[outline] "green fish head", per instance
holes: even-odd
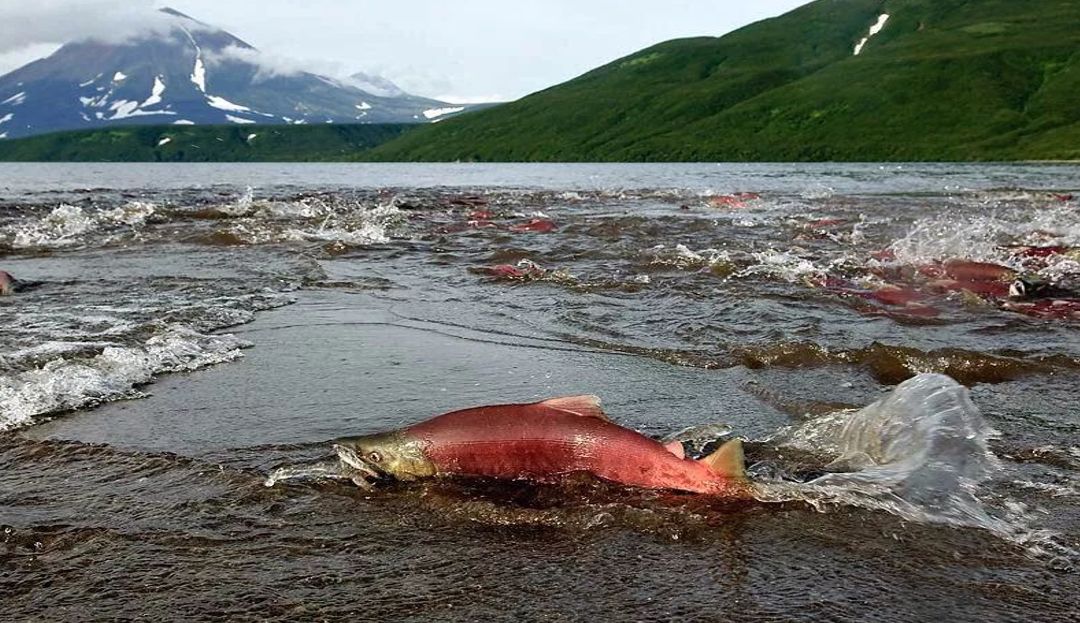
[[[424,453],[423,444],[418,440],[401,431],[345,438],[335,440],[334,447],[340,460],[352,473],[352,481],[363,488],[371,489],[377,481],[390,479],[408,482],[437,475],[435,466]]]

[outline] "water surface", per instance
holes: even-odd
[[[1064,620],[1075,616],[1080,540],[1080,340],[1071,306],[1040,307],[941,283],[949,259],[990,263],[1070,289],[1080,275],[1080,167],[969,165],[0,165],[0,268],[41,284],[0,302],[0,522],[4,527],[0,593],[13,620],[77,620],[114,618],[296,620],[392,619],[657,620]],[[701,424],[721,423],[747,441],[751,473],[763,485],[760,501],[737,503],[669,493],[627,491],[582,479],[558,487],[469,481],[423,483],[370,493],[304,468],[330,458],[329,439],[398,427],[456,407],[597,393],[614,419],[657,438]],[[269,475],[310,475],[265,486]]]

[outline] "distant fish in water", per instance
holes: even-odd
[[[0,296],[5,296],[37,288],[43,282],[18,279],[6,271],[0,270]]]
[[[547,271],[538,265],[526,259],[522,259],[516,266],[505,264],[482,268],[480,271],[493,277],[499,280],[522,281],[526,281],[538,279],[544,277]]]
[[[664,444],[612,422],[601,410],[599,400],[593,395],[550,399],[539,403],[486,406],[456,411],[392,432],[336,440],[335,449],[342,462],[352,470],[354,483],[367,489],[380,479],[407,481],[436,477],[465,476],[554,483],[574,473],[585,473],[613,483],[645,489],[670,490],[748,499],[752,488],[746,479],[741,441],[730,441],[702,460],[687,459],[679,442]]]
[[[511,232],[518,233],[525,233],[529,232],[538,233],[549,233],[554,231],[558,228],[553,221],[546,219],[536,218],[524,223],[514,225],[509,228]]]
[[[708,201],[712,207],[725,208],[725,207],[734,208],[745,208],[748,202],[757,200],[761,198],[759,194],[751,192],[740,192],[730,195],[721,195],[710,197]]]
[[[0,295],[4,296],[13,294],[16,290],[18,281],[8,272],[0,270]]]

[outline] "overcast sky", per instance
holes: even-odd
[[[678,37],[724,34],[741,26],[791,10],[809,0],[501,0],[396,0],[168,0],[0,0],[0,74],[53,51],[59,43],[90,33],[100,36],[118,33],[135,24],[152,23],[153,7],[168,5],[214,26],[220,26],[271,56],[296,60],[322,73],[344,75],[358,71],[381,74],[412,93],[458,101],[509,100],[551,86],[654,43]]]

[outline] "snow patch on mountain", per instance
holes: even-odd
[[[139,101],[119,100],[110,105],[110,109],[114,114],[106,120],[117,120],[140,116],[163,115],[176,115],[174,111],[162,110],[153,111],[151,110],[141,110]]]
[[[164,94],[166,87],[161,75],[155,76],[155,78],[150,97],[142,103],[141,107],[148,107],[160,103],[162,100],[162,95]]]
[[[227,114],[226,119],[230,122],[238,124],[255,124],[255,121]]]
[[[186,35],[194,49],[196,55],[190,79],[200,92],[206,93],[206,67],[202,55],[202,50],[195,38],[187,28],[180,26],[179,29]]]
[[[439,118],[446,115],[460,112],[466,109],[463,105],[462,107],[451,107],[431,109],[423,111],[424,117],[430,120]]]
[[[193,71],[191,76],[191,80],[201,92],[206,92],[206,74],[205,65],[200,55],[195,60]]]
[[[207,95],[207,101],[210,106],[221,110],[233,112],[251,112],[250,108],[229,101],[222,97],[211,95]]]
[[[26,92],[22,91],[8,98],[0,103],[0,105],[6,105],[8,104],[13,106],[20,105],[24,103],[26,99]]]
[[[870,27],[868,36],[864,37],[854,48],[854,55],[856,56],[860,55],[864,48],[871,38],[880,33],[891,16],[888,14],[881,14],[878,18],[876,23]]]

